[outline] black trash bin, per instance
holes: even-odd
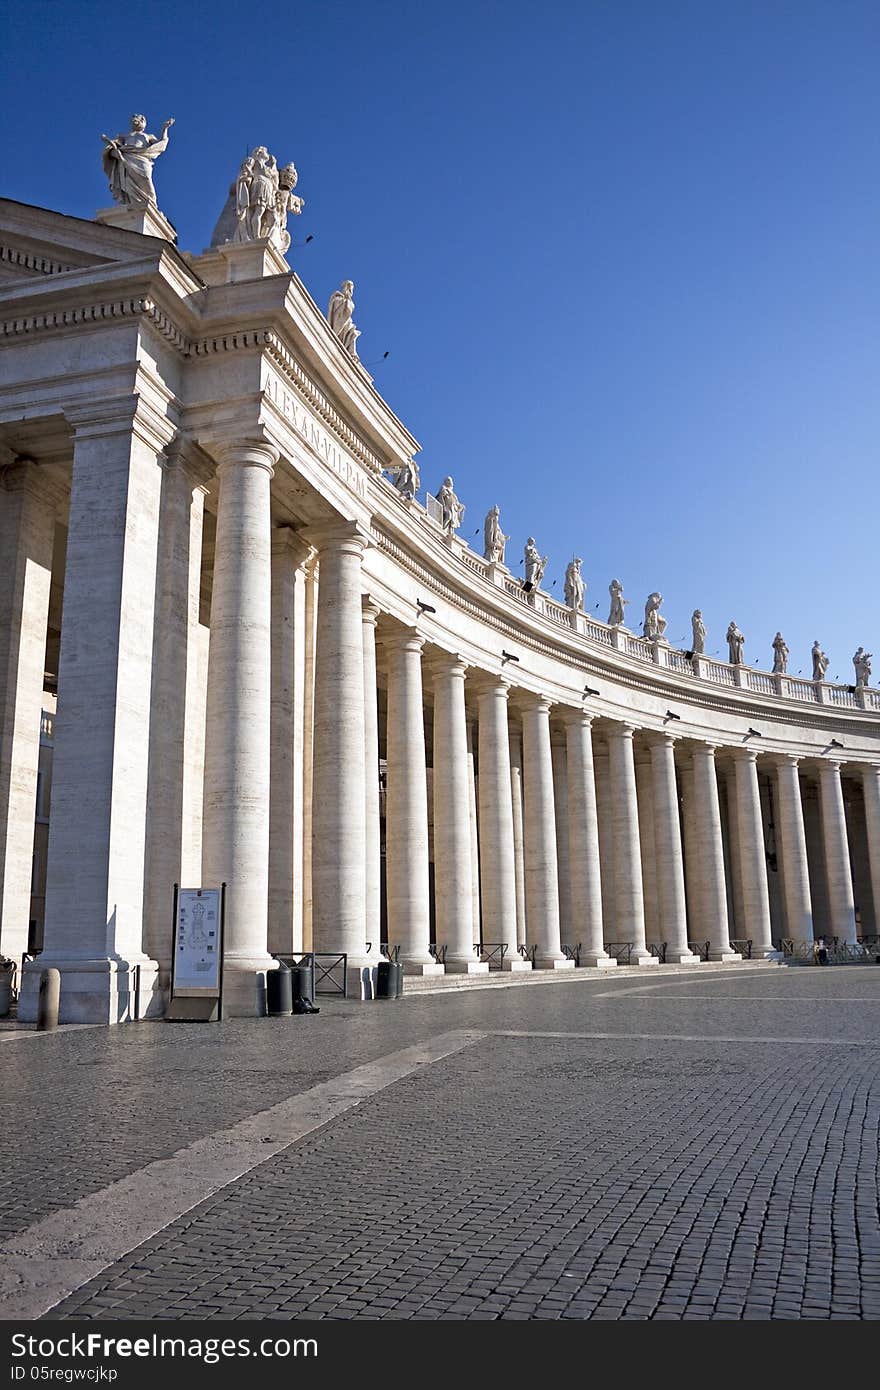
[[[289,1016],[292,1012],[292,996],[291,971],[284,962],[279,962],[278,968],[268,971],[266,979],[267,1015],[272,1016]]]
[[[403,967],[397,962],[383,959],[378,962],[377,969],[376,997],[390,999],[398,997],[402,993],[403,985]]]
[[[314,1004],[312,989],[312,970],[310,964],[299,964],[291,967],[290,972],[292,992],[292,1010],[293,1014],[316,1013],[320,1011]]]

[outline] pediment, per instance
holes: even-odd
[[[0,283],[13,284],[28,279],[45,279],[74,270],[88,269],[103,264],[140,260],[144,253],[144,238],[136,233],[5,199],[0,199]]]

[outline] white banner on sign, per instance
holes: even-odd
[[[201,993],[219,995],[221,960],[221,889],[182,889],[178,890],[174,951],[173,990],[177,993],[197,991]]]

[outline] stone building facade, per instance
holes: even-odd
[[[226,1005],[229,1012],[260,1013],[274,952],[346,952],[352,992],[368,994],[381,940],[390,941],[410,974],[485,971],[474,942],[508,969],[571,970],[575,944],[583,967],[612,969],[624,943],[632,963],[723,961],[771,956],[779,939],[808,944],[821,932],[846,943],[876,932],[880,898],[880,693],[722,663],[595,620],[523,585],[501,561],[483,559],[388,478],[410,472],[418,448],[272,243],[256,241],[182,255],[158,221],[109,214],[91,222],[4,200],[0,204],[2,331],[0,401],[0,950],[16,959],[40,938],[43,954],[24,970],[20,1016],[34,1018],[39,966],[61,969],[63,1020],[111,1022],[163,1013],[170,959],[172,885],[227,884]]]

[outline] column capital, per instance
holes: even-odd
[[[376,600],[369,594],[364,593],[361,597],[362,617],[364,625],[375,628],[381,611],[380,607]]]
[[[14,457],[11,462],[0,468],[0,492],[20,492],[27,493],[57,509],[67,500],[67,489],[57,479],[47,476],[45,465],[39,464],[32,457],[20,455]]]
[[[362,556],[366,549],[374,543],[368,533],[358,522],[341,518],[337,518],[330,522],[304,528],[300,533],[306,541],[318,549],[319,554],[328,551],[348,552]]]
[[[604,727],[605,737],[609,740],[613,738],[618,739],[632,740],[636,731],[636,726],[622,721],[609,721]]]
[[[777,753],[773,755],[773,760],[778,768],[787,767],[797,770],[801,759],[799,755],[787,753]]]
[[[817,770],[820,776],[829,773],[833,773],[839,776],[843,761],[836,758],[824,758],[816,763]]]
[[[493,695],[498,696],[507,701],[511,688],[511,682],[503,675],[476,668],[469,672],[467,677],[468,685],[481,700],[484,696]]]
[[[517,688],[513,694],[512,701],[521,715],[529,713],[536,713],[549,716],[553,703],[550,699],[540,694]]]
[[[186,475],[192,486],[206,489],[215,473],[215,462],[199,448],[195,441],[186,435],[179,434],[167,445],[160,463],[165,471],[170,472],[178,470]]]
[[[162,453],[175,437],[176,429],[173,423],[148,403],[141,394],[129,394],[102,399],[73,402],[62,409],[63,416],[74,431],[74,443],[81,440],[111,436],[117,434],[133,434],[158,453]]]
[[[447,676],[463,680],[469,668],[469,664],[461,654],[435,649],[424,660],[424,668],[436,682],[438,677]]]
[[[289,555],[290,561],[294,568],[299,568],[305,565],[311,557],[312,551],[311,545],[303,539],[302,533],[287,525],[273,527],[271,539],[272,551],[273,556]]]
[[[389,629],[377,635],[377,644],[385,651],[392,654],[403,652],[421,652],[426,640],[414,627],[404,627],[396,629]]]
[[[263,468],[272,477],[281,452],[265,440],[256,437],[245,439],[219,442],[215,447],[217,459],[217,472],[221,477],[224,472],[236,467],[250,467]]]
[[[714,756],[719,744],[713,741],[700,739],[696,740],[691,739],[689,742],[692,757],[699,755],[714,760]]]
[[[557,712],[560,720],[565,727],[575,726],[590,729],[597,715],[592,711],[570,707],[562,707]]]
[[[759,754],[756,748],[744,746],[738,747],[731,747],[728,751],[734,763],[751,764],[757,764]]]
[[[663,729],[646,731],[645,740],[653,756],[654,750],[670,750],[674,751],[675,747],[681,740],[680,736]]]

